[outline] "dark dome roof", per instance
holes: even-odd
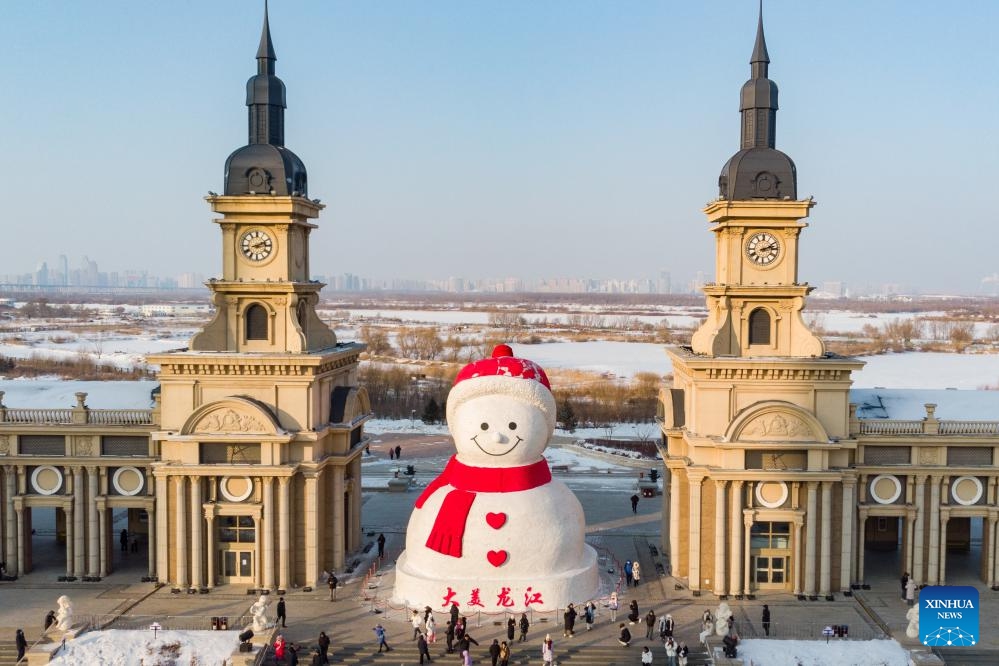
[[[741,150],[731,157],[723,167],[719,179],[719,193],[722,198],[730,200],[740,200],[760,198],[775,199],[796,199],[796,168],[792,159],[782,152],[773,148],[754,147]]]
[[[225,195],[270,194],[281,196],[295,195],[307,197],[307,173],[303,161],[286,147],[262,143],[254,143],[239,148],[228,157],[225,167]]]

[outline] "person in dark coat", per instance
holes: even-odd
[[[459,609],[457,603],[452,603],[450,610],[450,619],[452,626],[456,626],[459,618]]]
[[[384,560],[384,551],[385,547],[386,539],[383,533],[380,533],[377,539],[378,551],[378,557]]]
[[[419,653],[420,664],[424,664],[424,659],[425,657],[428,663],[433,663],[429,651],[429,647],[426,638],[426,636],[421,632],[417,640],[417,645]]]
[[[395,452],[395,459],[397,460],[401,458],[401,446],[397,445],[394,450]]]
[[[656,616],[653,610],[650,609],[645,618],[646,626],[647,624],[646,637],[648,640],[652,640],[655,627],[656,620]]]
[[[519,625],[520,635],[518,641],[521,642],[526,642],[529,628],[529,621],[526,615],[526,613],[522,613],[521,617],[519,621]]]
[[[626,583],[626,587],[630,587],[632,583],[633,569],[633,564],[630,559],[625,561],[623,568],[625,575]]]
[[[477,641],[466,632],[465,632],[459,640],[457,647],[459,653],[462,653],[466,651],[470,651],[470,644],[474,644],[477,646],[480,644]]]
[[[492,643],[489,648],[489,653],[491,661],[491,666],[497,666],[498,661],[500,653],[500,647],[498,639],[494,639]]]
[[[446,625],[445,631],[446,647],[447,654],[453,653],[454,649],[455,627],[453,622],[449,620]]]
[[[276,609],[277,618],[275,624],[280,620],[282,628],[286,628],[286,606],[285,601],[282,595],[279,599]]]
[[[632,509],[634,514],[637,514],[637,507],[640,499],[637,494],[633,494],[630,499]]]
[[[631,636],[630,632],[625,624],[621,622],[620,626],[619,643],[624,647],[629,647],[631,640]]]
[[[577,616],[577,612],[574,608],[573,604],[570,603],[567,608],[564,614],[564,637],[574,637],[574,623]]]
[[[900,579],[901,591],[901,596],[900,598],[904,600],[906,597],[906,589],[909,578],[908,572],[904,572]]]
[[[336,597],[336,589],[338,585],[338,580],[336,576],[331,572],[328,579],[328,585],[330,593],[330,602],[335,601]]]
[[[129,540],[128,533],[128,529],[122,529],[120,533],[119,538],[120,548],[121,552],[127,552]]]
[[[764,604],[762,612],[762,625],[766,636],[770,636],[769,635],[771,620],[771,615],[770,610],[767,604]]]
[[[630,613],[629,611],[628,619],[631,624],[634,624],[638,622],[640,618],[640,614],[639,607],[637,601],[633,599],[629,606]]]
[[[47,630],[56,623],[56,613],[54,610],[50,610],[45,616],[44,625],[44,629]]]
[[[329,664],[328,652],[330,645],[330,640],[323,630],[321,631],[318,638],[319,657],[320,656],[319,664],[324,665]]]
[[[299,648],[295,645],[288,645],[288,666],[298,666],[299,662],[297,653]]]
[[[516,622],[512,617],[507,620],[507,635],[508,641],[512,642],[515,636],[516,628]]]
[[[17,653],[17,661],[20,662],[24,657],[27,646],[27,642],[22,629],[16,629],[15,642]]]

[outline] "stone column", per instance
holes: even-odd
[[[868,509],[862,507],[859,510],[859,533],[861,536],[861,545],[858,549],[857,577],[859,583],[864,583],[865,579],[865,550],[863,546],[864,536],[866,533],[866,524],[868,516]]]
[[[689,522],[688,537],[688,586],[693,591],[701,591],[700,553],[701,531],[700,527],[701,519],[701,488],[703,477],[695,477],[688,474],[689,484],[689,511],[688,518]]]
[[[940,499],[940,477],[930,476],[929,541],[928,567],[926,583],[932,585],[938,584],[939,576],[939,531],[940,521],[939,517]]]
[[[856,486],[854,478],[843,478],[842,511],[840,565],[840,590],[844,592],[850,590],[850,585],[852,581],[853,543],[853,523],[855,512],[854,490]]]
[[[990,587],[995,586],[995,575],[994,571],[995,555],[995,532],[997,520],[997,516],[993,515],[988,517],[988,540],[982,544],[987,548],[987,583]]]
[[[158,551],[159,531],[159,520],[158,509],[159,501],[156,501],[153,507],[147,507],[148,535],[147,554],[148,566],[148,577],[152,578],[156,576]]]
[[[362,492],[361,483],[361,462],[358,456],[351,464],[351,485],[349,489],[350,497],[351,521],[350,519],[349,531],[352,541],[350,549],[355,550],[361,546],[361,496]]]
[[[946,565],[947,543],[947,530],[949,519],[949,509],[944,509],[941,513],[940,519],[939,566],[939,578],[938,576],[939,585],[946,585]]]
[[[187,543],[187,518],[186,477],[182,475],[173,476],[175,484],[176,497],[175,526],[176,587],[182,589],[186,588],[188,583],[187,566],[189,555]]]
[[[907,510],[905,518],[905,528],[906,532],[905,545],[904,570],[911,573],[914,569],[913,564],[914,542],[914,537],[916,514],[915,510]]]
[[[74,527],[74,505],[72,499],[63,506],[66,535],[66,576],[74,576],[74,567],[75,557],[74,552],[75,548]],[[19,509],[19,521],[23,526],[23,518]],[[21,554],[19,551],[19,559]]]
[[[99,575],[102,579],[108,575],[108,552],[107,529],[107,510],[106,506],[101,506],[98,511],[99,550]]]
[[[202,574],[202,564],[204,555],[202,543],[203,526],[202,490],[202,478],[193,475],[190,479],[191,487],[191,564],[191,586],[199,589],[204,586],[204,580]]]
[[[714,585],[714,594],[718,596],[724,596],[726,592],[725,587],[726,578],[725,565],[726,513],[726,487],[727,481],[721,480],[715,480],[716,495],[715,500],[715,530]]]
[[[20,558],[18,554],[18,542],[17,517],[14,506],[14,498],[16,494],[16,481],[17,467],[7,464],[4,468],[5,500],[5,517],[6,561],[9,572],[20,572]]]
[[[24,522],[23,515],[23,507],[17,505],[16,510],[16,550],[17,548],[16,558],[18,575],[22,576],[26,573],[25,566]],[[69,558],[67,556],[67,575],[70,570]]]
[[[263,487],[263,532],[262,539],[263,543],[262,550],[262,587],[270,591],[274,590],[275,565],[274,558],[274,506],[273,477],[263,477],[262,481]]]
[[[257,565],[254,572],[254,586],[260,589],[263,585],[263,573],[261,570],[260,559],[262,548],[262,528],[261,524],[262,520],[258,515],[254,515],[254,533],[255,537],[254,560]]]
[[[287,590],[290,584],[291,568],[290,533],[291,526],[290,503],[290,477],[279,477],[279,560],[279,590]]]
[[[831,595],[831,551],[832,513],[831,509],[832,503],[832,481],[823,481],[821,491],[821,537],[820,548],[821,552],[820,567],[820,580],[819,591],[820,595],[827,597]]]
[[[680,553],[681,547],[680,524],[680,518],[681,514],[680,507],[681,502],[677,471],[668,467],[670,473],[669,498],[669,554],[671,569],[674,574],[678,573],[678,566],[681,559]]]
[[[744,595],[752,595],[751,539],[751,529],[754,517],[750,514],[743,513],[744,529],[743,551],[744,591]]]
[[[793,568],[793,594],[800,597],[803,593],[802,588],[803,569],[801,555],[802,547],[802,524],[799,519],[794,522],[794,541],[792,546]]]
[[[910,574],[919,583],[925,582],[928,578],[923,568],[924,556],[924,526],[926,509],[925,504],[925,489],[926,475],[921,474],[916,477],[915,502],[915,508],[916,514],[913,533],[913,562]]]
[[[334,541],[333,546],[333,567],[339,570],[344,567],[346,558],[345,547],[346,536],[344,532],[345,527],[344,504],[344,468],[338,465],[332,467],[333,481],[333,490],[332,511],[333,519],[332,532]]]
[[[730,520],[731,532],[729,541],[731,550],[730,555],[729,588],[730,594],[741,595],[740,583],[742,576],[742,534],[743,520],[742,491],[743,481],[732,481],[731,498],[731,515]]]
[[[817,482],[810,480],[807,484],[806,527],[804,594],[810,597],[816,596],[815,579],[817,552],[818,546],[816,537],[817,519]]]
[[[74,571],[73,575],[79,578],[85,575],[86,568],[85,533],[84,521],[85,517],[84,496],[84,467],[74,467],[72,476],[74,512]]]
[[[215,586],[216,580],[215,564],[218,556],[216,549],[216,533],[214,525],[214,514],[210,509],[205,516],[207,523],[206,548],[207,576],[207,588],[212,590]]]
[[[99,538],[101,533],[99,529],[98,520],[97,498],[98,492],[98,468],[90,465],[87,469],[88,487],[88,523],[87,532],[89,537],[88,558],[88,575],[95,577],[100,575],[100,560],[99,556],[100,544]]]
[[[156,492],[156,504],[155,508],[157,537],[156,542],[156,575],[159,582],[166,583],[169,578],[169,560],[168,525],[167,516],[168,494],[169,486],[167,476],[155,476]]]
[[[309,472],[304,475],[305,543],[305,585],[315,588],[317,584],[319,572],[318,557],[319,553],[318,538],[319,528],[317,498],[316,494],[318,482],[315,472]]]

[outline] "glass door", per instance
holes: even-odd
[[[758,589],[789,589],[791,576],[791,531],[789,522],[757,522],[752,525],[750,533],[750,542],[752,562],[752,574],[755,585]]]
[[[222,550],[220,553],[220,567],[222,583],[253,583],[253,553],[250,551]]]
[[[758,587],[763,588],[783,588],[787,579],[787,558],[780,556],[754,556],[754,578]]]

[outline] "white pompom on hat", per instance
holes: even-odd
[[[462,403],[479,396],[503,394],[522,400],[537,407],[544,413],[550,430],[554,430],[556,422],[556,405],[547,375],[541,367],[532,361],[514,357],[511,347],[502,344],[495,347],[490,358],[474,361],[461,369],[447,398],[446,414],[449,421],[453,421],[455,412]]]

